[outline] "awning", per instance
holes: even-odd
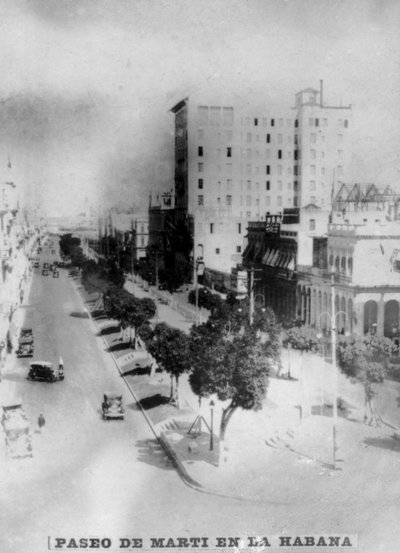
[[[256,244],[255,252],[253,257],[253,261],[256,262],[260,262],[261,260],[261,254],[263,246],[263,243],[258,243],[260,244]]]
[[[268,248],[264,254],[262,259],[262,263],[265,264],[267,264],[268,257],[270,256],[271,252],[271,248]]]
[[[246,247],[243,253],[243,259],[250,259],[255,246],[254,242],[250,242]]]
[[[292,252],[290,259],[290,260],[287,267],[288,270],[293,271],[295,270],[295,256]]]

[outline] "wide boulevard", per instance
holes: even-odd
[[[20,308],[24,316],[24,326],[33,327],[35,343],[34,359],[51,361],[57,365],[60,355],[64,361],[65,381],[50,383],[27,380],[30,359],[18,358],[3,379],[2,386],[7,384],[14,396],[21,398],[32,427],[33,458],[11,459],[1,449],[0,548],[1,553],[42,553],[55,543],[54,538],[108,537],[114,540],[121,537],[143,538],[143,549],[151,547],[150,537],[202,537],[259,535],[266,532],[268,522],[267,507],[195,491],[185,484],[156,441],[148,424],[125,385],[85,309],[79,290],[79,281],[62,268],[59,279],[42,275],[43,263],[54,261],[53,247],[58,253],[58,244],[43,247],[39,268],[35,269],[29,294]],[[101,414],[102,393],[107,390],[122,391],[127,409],[124,421],[103,421]],[[38,433],[37,418],[41,412],[47,420],[42,432]],[[280,506],[275,506],[274,518],[284,514]]]

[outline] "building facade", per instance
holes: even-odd
[[[329,106],[324,103],[322,83],[320,89],[305,89],[296,94],[294,107],[283,110],[266,109],[259,112],[240,105],[221,105],[201,102],[186,98],[172,108],[175,118],[175,185],[176,207],[193,218],[194,257],[203,256],[207,273],[220,279],[222,274],[228,276],[231,270],[239,262],[246,244],[245,231],[248,221],[263,221],[266,214],[282,213],[284,208],[300,208],[312,204],[323,210],[330,209],[333,186],[337,179],[348,179],[350,174],[352,121],[351,106]]]

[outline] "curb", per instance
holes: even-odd
[[[183,482],[193,489],[207,493],[217,493],[207,489],[197,482],[189,475],[178,457],[169,444],[163,433],[159,434],[156,429],[155,426],[142,406],[132,387],[126,379],[113,352],[109,351],[109,346],[106,340],[91,313],[85,306],[85,310],[88,314],[92,322],[101,335],[103,342],[107,348],[107,353],[109,353],[120,375],[123,379],[126,385],[147,422],[152,432],[159,443],[168,456],[175,467]],[[73,282],[76,291],[85,305],[84,299],[78,289],[75,282]]]

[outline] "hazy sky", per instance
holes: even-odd
[[[92,204],[147,205],[148,191],[173,187],[173,118],[169,110],[182,97],[202,91],[235,95],[250,102],[292,106],[295,92],[306,86],[318,87],[323,78],[326,103],[352,104],[355,127],[355,176],[357,180],[399,187],[400,103],[400,2],[396,0],[18,0],[0,0],[0,177],[6,169],[7,155],[11,157],[14,177],[26,200],[40,202],[52,214],[79,212],[86,196]]]

